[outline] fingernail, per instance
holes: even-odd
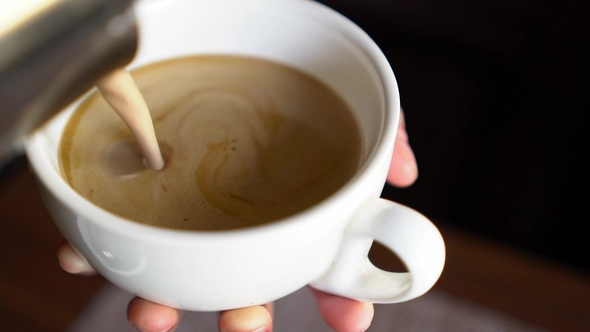
[[[264,326],[250,332],[267,332],[267,328],[268,327]]]
[[[371,324],[369,324],[369,325],[365,327],[365,328],[360,330],[359,332],[366,332],[369,328]]]
[[[251,331],[249,332],[268,332],[267,328],[268,327],[264,326],[262,327],[261,327]],[[226,330],[221,330],[221,332],[229,332]]]
[[[59,261],[61,267],[66,271],[70,273],[77,274],[90,275],[94,273],[94,269],[90,265],[74,248],[69,247],[60,248],[60,255],[63,257]]]
[[[147,332],[143,330],[136,326],[134,326],[134,329],[139,332]],[[172,329],[173,327],[170,328],[166,330],[160,332],[167,332],[172,331]]]

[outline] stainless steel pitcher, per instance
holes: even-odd
[[[58,111],[88,90],[103,75],[114,69],[128,64],[134,57],[137,45],[137,31],[132,9],[132,0],[19,0],[15,1],[1,1],[0,6],[0,170],[3,165],[22,151],[22,144],[25,137]]]

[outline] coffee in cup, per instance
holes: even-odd
[[[148,65],[134,71],[133,75],[151,111],[155,129],[167,164],[163,170],[153,171],[145,166],[139,149],[130,131],[97,92],[91,96],[78,108],[69,121],[62,137],[60,151],[62,171],[69,184],[82,196],[102,208],[125,218],[150,225],[179,229],[200,230],[218,230],[250,227],[278,220],[313,206],[343,186],[357,172],[363,142],[359,124],[346,102],[329,87],[309,74],[279,63],[250,57],[202,55],[168,60]]]

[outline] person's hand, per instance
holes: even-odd
[[[412,149],[409,144],[407,131],[406,130],[405,118],[403,109],[400,114],[400,119],[397,136],[396,137],[394,151],[387,178],[387,182],[397,187],[404,188],[413,184],[418,177],[418,169],[416,160]]]
[[[330,327],[339,332],[358,332],[367,330],[373,318],[373,305],[329,294],[313,289],[320,313]],[[173,331],[180,320],[180,311],[136,297],[129,304],[127,310],[128,321],[139,330],[147,332],[154,332]],[[273,328],[272,316],[273,308],[272,303],[262,306],[255,306],[231,310],[220,313],[219,320],[219,329],[223,332],[270,332]],[[414,183],[418,176],[417,164],[412,150],[408,143],[408,136],[406,131],[404,117],[402,112],[392,160],[387,179],[390,184],[399,187],[406,187]],[[95,273],[91,266],[70,245],[66,244],[57,251],[60,264],[65,271],[76,274],[90,275]]]

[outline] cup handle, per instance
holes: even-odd
[[[410,208],[388,200],[377,198],[369,201],[362,206],[345,232],[340,251],[328,272],[314,282],[310,283],[312,287],[330,293],[361,301],[376,303],[393,303],[407,301],[420,296],[426,292],[435,284],[442,272],[445,260],[445,246],[440,232],[425,216]],[[410,272],[402,273],[387,272],[375,267],[367,256],[374,239],[396,253]]]

